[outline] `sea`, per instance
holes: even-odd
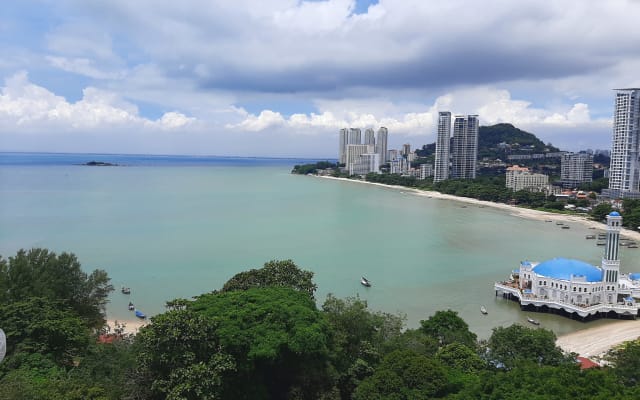
[[[22,248],[45,247],[55,252],[75,252],[85,270],[106,269],[116,290],[111,295],[107,310],[110,319],[130,320],[135,317],[126,309],[129,301],[149,316],[164,312],[166,300],[191,297],[217,289],[236,273],[258,267],[273,259],[291,259],[302,268],[313,271],[318,288],[316,296],[319,307],[330,293],[340,298],[357,297],[367,301],[371,310],[405,315],[407,328],[414,328],[437,311],[450,309],[458,312],[480,338],[487,338],[494,327],[526,322],[531,313],[521,311],[517,303],[495,296],[493,282],[506,279],[522,260],[542,261],[556,257],[576,258],[599,266],[603,249],[584,236],[597,232],[577,223],[570,223],[570,229],[561,229],[556,224],[514,216],[505,210],[416,195],[404,190],[291,174],[292,166],[316,160],[260,158],[94,154],[0,153],[0,255],[6,259]],[[532,314],[545,327],[560,335],[610,322],[601,320],[585,323],[550,314]],[[622,272],[639,272],[640,250],[621,248]],[[84,166],[91,161],[114,163],[118,166]],[[373,283],[369,289],[359,284],[362,275]],[[128,296],[119,292],[122,285],[132,289]],[[489,310],[487,315],[480,314],[482,304]]]

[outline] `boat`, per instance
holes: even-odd
[[[367,279],[365,277],[361,277],[361,281],[360,282],[363,286],[367,287],[371,287],[371,282]]]
[[[530,317],[527,317],[527,321],[532,324],[535,325],[540,325],[540,322],[537,320]]]
[[[630,244],[626,247],[629,248],[638,248],[638,245],[634,244]]]
[[[133,303],[131,302],[129,302],[128,306],[128,310],[131,311],[133,311],[135,308]]]
[[[564,225],[560,228],[563,229],[570,229],[570,226]]]
[[[602,246],[606,245],[606,241],[599,241],[595,244],[598,246]]]
[[[131,293],[131,292],[130,288],[122,286],[121,290],[122,294],[127,294],[127,295]]]
[[[596,239],[596,235],[586,235],[586,237],[584,238],[589,239]]]
[[[556,222],[556,225],[564,225],[564,223],[562,222]]]
[[[488,312],[485,306],[483,304],[480,308],[480,312],[485,315],[489,314],[488,313]]]
[[[546,223],[553,222],[552,220],[545,220]]]
[[[594,230],[597,228],[595,227],[590,227],[587,229]]]
[[[141,319],[146,319],[146,315],[142,312],[139,310],[135,310],[135,316]]]

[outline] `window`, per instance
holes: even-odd
[[[576,287],[573,287],[573,292],[576,292]]]

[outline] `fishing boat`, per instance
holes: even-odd
[[[598,246],[602,246],[606,245],[606,241],[599,241],[595,244]]]
[[[565,224],[562,222],[556,222],[556,225],[560,225],[560,226]]]
[[[535,325],[540,325],[540,322],[537,320],[530,317],[527,317],[527,321],[532,324]]]
[[[371,287],[371,283],[367,278],[363,277],[361,277],[361,281],[360,282],[363,286],[367,287]]]
[[[131,293],[131,292],[130,288],[123,286],[122,285],[121,292],[123,294],[127,294],[127,295]]]
[[[596,239],[596,235],[586,235],[585,238],[588,239]]]
[[[483,304],[480,308],[480,312],[485,315],[489,314],[488,313],[488,312],[485,306]]]
[[[139,310],[135,310],[135,316],[141,319],[146,319],[146,315],[142,312]]]
[[[570,229],[570,226],[564,225],[560,227],[562,228],[560,229]]]
[[[131,311],[133,311],[135,308],[133,303],[131,302],[129,302],[128,306],[128,310]]]
[[[630,244],[626,247],[629,248],[638,248],[638,245],[636,244]]]

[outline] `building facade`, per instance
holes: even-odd
[[[423,180],[428,178],[429,177],[433,176],[433,166],[430,164],[425,163],[420,165],[419,174],[419,179]]]
[[[349,175],[365,175],[372,172],[379,173],[379,169],[380,165],[379,160],[379,154],[375,153],[366,153],[358,155],[360,156],[349,164]]]
[[[608,191],[602,193],[613,198],[621,198],[628,197],[635,198],[640,197],[640,162],[639,158],[640,134],[640,89],[635,88],[631,89],[618,89],[616,92],[613,125],[611,156]]]
[[[451,172],[451,177],[457,179],[475,179],[477,167],[478,138],[479,126],[478,115],[469,115],[467,116],[456,116],[454,121],[453,132],[453,142]]]
[[[451,113],[447,111],[439,111],[438,121],[437,136],[435,154],[434,182],[437,182],[448,179],[449,175],[450,142],[451,128]]]
[[[553,309],[562,310],[571,315],[577,315],[582,318],[596,316],[605,316],[615,315],[635,318],[638,314],[638,299],[640,299],[640,274],[621,274],[620,269],[619,246],[622,221],[620,214],[614,211],[607,216],[607,236],[605,250],[600,268],[578,260],[558,258],[539,263],[524,261],[520,263],[520,268],[513,272],[509,280],[495,283],[496,294],[518,300],[523,308],[532,308],[536,310]]]
[[[374,145],[375,147],[375,133],[373,129],[369,128],[365,130],[365,137],[364,144],[370,145]]]
[[[387,147],[388,139],[388,131],[386,127],[380,127],[377,132],[375,152],[380,155],[380,163],[383,164],[388,161]]]
[[[338,159],[340,164],[345,164],[346,162],[346,148],[348,140],[348,129],[346,128],[342,128],[339,132],[339,155]]]
[[[524,190],[535,191],[541,191],[546,189],[548,185],[548,175],[540,174],[530,172],[529,168],[519,166],[515,165],[506,169],[506,179],[505,186],[514,191]]]
[[[566,153],[562,155],[561,164],[561,180],[564,187],[577,187],[582,184],[592,182],[593,170],[593,155],[585,153]]]

